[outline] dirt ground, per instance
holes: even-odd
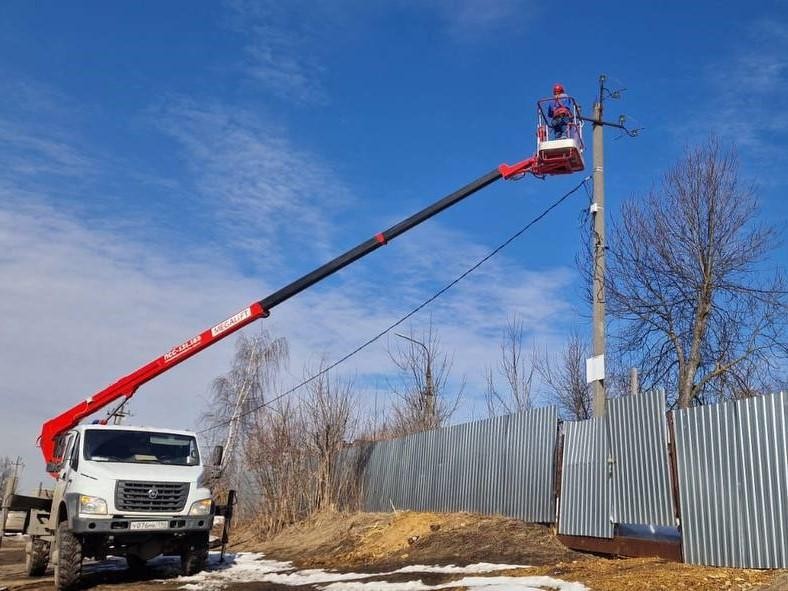
[[[268,559],[291,560],[298,568],[318,568],[371,573],[390,571],[408,565],[466,565],[481,562],[527,565],[531,568],[507,571],[506,575],[544,575],[585,584],[592,591],[788,591],[788,572],[697,567],[651,558],[619,558],[601,557],[570,551],[557,541],[550,528],[509,519],[465,514],[439,514],[400,512],[396,514],[323,514],[289,529],[267,542],[260,542],[249,528],[234,531],[231,551],[252,551],[264,553]],[[177,575],[177,565],[160,565],[141,576],[133,576],[123,568],[123,559],[115,559],[115,564],[106,569],[94,564],[86,565],[85,589],[104,591],[172,591],[180,585],[171,579]],[[19,538],[6,538],[0,551],[0,591],[52,590],[51,566],[46,577],[31,579],[24,575],[24,541]],[[315,591],[315,586],[297,587],[258,582],[228,584],[225,591]],[[448,583],[459,578],[451,575],[425,574],[418,577],[426,584]],[[399,580],[388,576],[387,583]],[[402,581],[413,579],[402,575]]]
[[[5,538],[0,549],[0,591],[52,591],[53,587],[52,568],[50,564],[46,575],[42,577],[27,577],[24,571],[25,555],[25,541],[20,538]],[[154,579],[173,577],[177,573],[169,569],[158,569],[137,577],[132,576],[125,570],[106,571],[93,564],[86,564],[85,588],[100,591],[169,591],[177,589],[176,585],[163,583]]]
[[[376,514],[364,513],[346,515],[335,513],[322,514],[282,533],[267,543],[249,542],[249,535],[238,535],[238,548],[257,551],[279,559],[291,560],[299,566],[309,568],[373,568],[383,570],[414,564],[451,564],[463,565],[480,562],[528,565],[544,565],[576,559],[579,555],[566,548],[556,540],[549,528],[508,519],[467,514],[439,514],[406,512]]]
[[[782,572],[690,566],[654,558],[612,558],[572,552],[557,541],[550,528],[505,518],[462,514],[440,514],[401,512],[395,514],[325,514],[284,532],[267,543],[254,543],[239,537],[239,546],[260,551],[272,557],[290,560],[302,567],[381,570],[411,564],[466,564],[488,562],[527,565],[534,567],[507,574],[546,575],[583,583],[593,591],[725,591],[729,590],[788,591],[788,573]]]

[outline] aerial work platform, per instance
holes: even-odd
[[[565,118],[560,135],[554,126],[555,119],[548,116],[550,105],[555,102],[555,98],[540,99],[537,103],[537,163],[535,167],[540,174],[567,174],[584,170],[584,146],[582,134],[583,121],[580,117],[579,108],[574,98],[566,96],[561,99],[570,104],[569,115]]]

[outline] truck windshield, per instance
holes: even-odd
[[[84,456],[86,460],[106,462],[137,463],[150,463],[191,466],[199,464],[199,454],[195,438],[187,435],[115,429],[91,429],[85,431]]]

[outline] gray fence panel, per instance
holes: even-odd
[[[608,400],[608,419],[613,466],[613,497],[612,518],[615,523],[676,526],[669,465],[667,429],[665,414],[665,396],[663,390],[639,395]]]
[[[754,568],[788,568],[788,455],[786,436],[788,425],[788,399],[783,392],[777,395],[749,399],[737,403],[739,414],[740,463],[743,467],[743,479],[746,490],[744,498],[755,500],[742,505],[745,525],[744,531],[751,534],[742,549],[744,563]]]
[[[751,568],[788,568],[788,531],[785,526],[788,515],[788,459],[786,455],[786,430],[788,426],[788,399],[784,393],[745,400],[678,411],[674,413],[675,422],[684,558],[688,563]]]
[[[431,511],[466,511],[490,514],[502,514],[533,522],[554,522],[553,478],[557,423],[557,409],[550,407],[513,415],[507,415],[408,436],[400,439],[369,444],[363,465],[358,468],[362,485],[362,506],[369,511],[389,511],[391,507]],[[351,450],[344,451],[349,458]]]
[[[504,499],[501,510],[502,514],[531,522],[551,523],[555,521],[554,490],[554,468],[558,422],[557,407],[547,407],[513,415],[509,419],[508,442],[509,455],[507,465],[508,477],[503,489]]]
[[[611,487],[608,464],[609,452],[606,416],[580,422],[568,422],[564,424],[565,433],[562,472],[562,479],[559,526],[558,530],[560,534],[608,538],[613,538],[613,524],[610,517],[611,495]]]

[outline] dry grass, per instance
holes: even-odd
[[[301,567],[326,567],[340,569],[380,570],[408,564],[468,564],[480,561],[532,565],[517,573],[525,575],[549,575],[569,581],[580,581],[594,591],[788,591],[788,574],[780,572],[691,566],[655,558],[607,558],[572,552],[561,545],[547,527],[527,524],[507,518],[462,514],[441,514],[410,512],[345,514],[332,512],[317,515],[308,521],[288,529],[266,542],[245,545],[245,549],[262,551],[272,557],[292,560]]]
[[[771,571],[692,566],[656,558],[611,558],[587,557],[572,563],[559,563],[553,567],[538,567],[534,569],[527,569],[527,574],[541,574],[553,576],[567,580],[580,581],[594,591],[639,591],[643,590],[656,591],[740,591],[763,589],[775,580],[776,574]],[[779,589],[785,591],[788,587],[774,587],[775,591]]]

